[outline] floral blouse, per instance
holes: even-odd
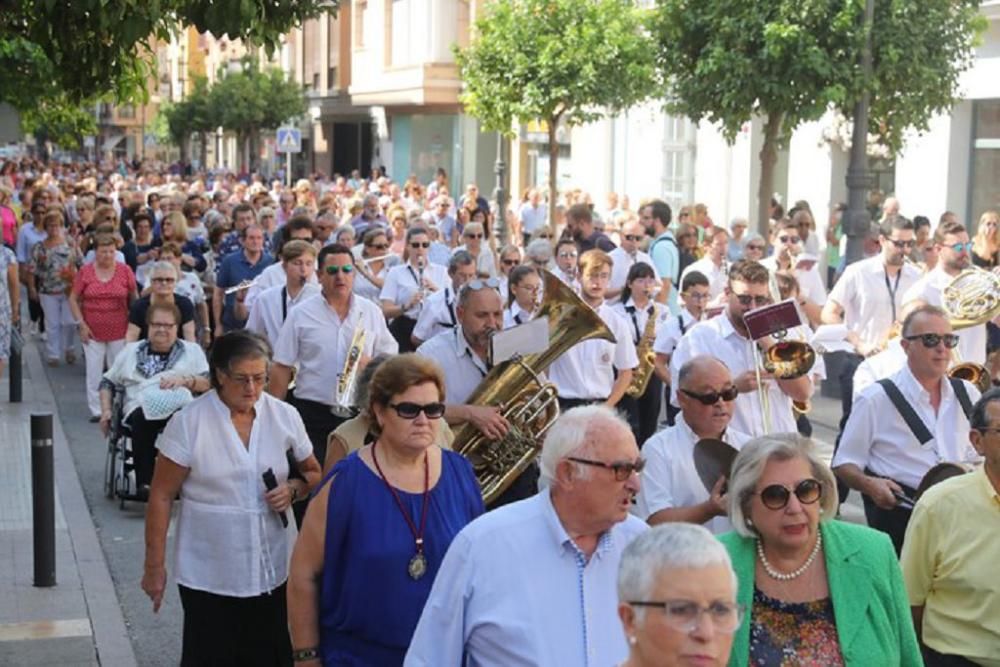
[[[77,250],[67,243],[48,248],[43,241],[34,245],[31,251],[31,258],[30,269],[37,279],[39,292],[45,294],[66,294],[73,284],[76,272],[82,263],[82,258]]]
[[[802,603],[788,603],[769,597],[755,587],[753,598],[750,633],[750,665],[773,667],[831,667],[844,665],[840,650],[832,602],[830,598]]]

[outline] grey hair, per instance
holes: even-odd
[[[448,267],[448,274],[454,274],[460,266],[466,266],[472,264],[476,261],[468,251],[462,250],[458,250],[452,254],[449,260]]]
[[[732,583],[734,598],[738,589],[738,583],[728,551],[704,526],[686,523],[664,523],[643,532],[624,549],[618,569],[617,588],[619,602],[649,601],[658,578],[673,570],[689,568],[693,569],[716,565],[724,566],[728,572]],[[645,607],[635,607],[636,618],[641,621]]]
[[[579,453],[590,445],[592,432],[597,425],[617,425],[626,431],[630,431],[628,424],[616,411],[604,405],[588,405],[570,409],[559,417],[546,434],[539,459],[540,473],[539,488],[547,488],[556,478],[556,470],[560,461],[575,453]],[[585,478],[592,471],[579,465],[581,477]]]
[[[729,482],[728,501],[729,517],[735,531],[745,537],[757,537],[757,532],[749,522],[749,507],[757,484],[769,461],[784,461],[800,458],[808,463],[814,476],[822,485],[820,504],[823,519],[834,517],[838,508],[838,496],[835,478],[829,467],[817,456],[812,440],[795,433],[778,433],[755,438],[744,445],[734,461]]]
[[[340,235],[344,233],[349,233],[353,239],[356,237],[356,231],[354,227],[349,223],[338,226],[334,232],[334,238],[339,239]]]
[[[525,255],[532,260],[538,262],[547,262],[551,260],[553,252],[551,243],[545,239],[537,239],[530,242],[525,250]]]
[[[171,262],[164,260],[159,260],[152,263],[149,268],[147,274],[150,281],[156,274],[168,273],[173,274],[179,281],[180,277],[178,269]]]

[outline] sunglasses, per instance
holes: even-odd
[[[785,243],[798,244],[800,241],[800,237],[783,235],[778,237],[778,239],[781,243]]]
[[[393,408],[399,417],[410,420],[416,419],[422,411],[426,415],[428,419],[439,419],[444,415],[446,407],[442,402],[434,402],[423,405],[411,402],[402,402],[400,403],[389,403],[388,407]]]
[[[539,234],[536,238],[543,239],[551,239],[553,238],[551,234]]]
[[[764,306],[770,304],[772,300],[770,296],[764,295],[753,296],[745,294],[741,294],[739,295],[735,295],[740,305],[745,307],[753,305],[760,306]]]
[[[917,241],[911,240],[896,240],[890,239],[891,243],[898,249],[902,249],[911,248],[915,247]]]
[[[576,252],[563,252],[558,254],[558,257],[564,259],[575,258],[579,257],[578,256]]]
[[[389,248],[390,247],[388,243],[382,243],[380,244],[370,244],[366,247],[373,248],[379,250],[385,250]]]
[[[716,391],[705,393],[697,393],[682,388],[680,391],[689,397],[698,401],[707,406],[715,405],[721,400],[726,402],[730,402],[736,399],[739,393],[738,389],[734,386],[730,386],[720,392]]]
[[[604,468],[612,471],[616,480],[620,482],[628,480],[632,475],[641,473],[646,464],[645,460],[640,458],[633,462],[627,461],[619,461],[610,463],[594,460],[575,457],[567,457],[567,460],[577,463],[591,466]]]
[[[351,274],[354,269],[353,265],[349,264],[340,266],[336,265],[332,265],[324,267],[324,271],[327,275],[334,276],[340,273],[347,275]]]
[[[485,236],[482,234],[469,233],[465,234],[466,239],[467,238],[474,239],[481,239]]]
[[[959,344],[959,336],[955,334],[939,334],[927,333],[908,336],[903,338],[908,341],[920,340],[924,347],[931,349],[936,347],[943,342],[946,348],[953,349]]]
[[[153,283],[167,284],[176,282],[176,278],[158,277],[156,278],[152,278],[151,281]]]
[[[630,235],[626,234],[625,236],[624,234],[624,239],[629,241],[632,242],[636,242],[640,241],[643,237],[640,235]]]
[[[750,244],[746,246],[746,250],[762,251],[764,250],[764,246],[762,245]]]
[[[496,278],[491,277],[486,279],[473,279],[465,284],[464,289],[467,289],[471,291],[477,291],[486,288],[499,289],[500,281]]]
[[[504,259],[500,261],[502,261],[503,265],[508,266],[514,266],[518,264],[518,260],[516,259]]]
[[[959,253],[963,252],[970,252],[973,246],[972,242],[968,242],[964,243],[958,243],[952,244],[945,246],[950,248]]]
[[[408,245],[413,249],[418,249],[422,248],[426,249],[430,247],[430,242],[413,242]]]
[[[779,510],[786,507],[793,493],[801,504],[813,504],[822,498],[822,485],[818,480],[810,478],[801,481],[791,490],[780,484],[769,485],[758,493],[765,507],[774,510]]]

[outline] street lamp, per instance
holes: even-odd
[[[506,164],[503,159],[504,153],[504,139],[502,133],[497,132],[497,145],[496,150],[497,156],[494,168],[496,177],[495,186],[493,194],[496,205],[496,218],[494,222],[493,229],[501,248],[508,243],[508,231],[506,223],[506,194],[504,188],[504,183],[506,172]]]
[[[864,18],[862,26],[865,36],[861,59],[861,65],[864,83],[861,96],[855,106],[853,122],[853,131],[850,161],[846,177],[848,192],[848,209],[842,226],[847,236],[846,265],[863,259],[863,245],[871,224],[871,217],[866,205],[866,195],[871,186],[871,174],[868,169],[867,156],[867,139],[868,135],[870,98],[869,87],[873,69],[872,60],[872,37],[874,17],[874,0],[866,0]]]

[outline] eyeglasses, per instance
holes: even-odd
[[[538,234],[537,238],[542,239],[551,239],[554,237],[550,234],[546,233],[542,234]]]
[[[479,234],[473,233],[469,233],[465,234],[466,239],[467,238],[474,239],[481,239],[485,236],[484,235],[480,233]]]
[[[354,267],[350,264],[346,264],[341,266],[335,265],[325,266],[323,270],[327,275],[334,276],[340,273],[347,275],[352,274]]]
[[[558,257],[562,259],[570,259],[570,258],[574,259],[578,257],[578,254],[575,252],[558,252]]]
[[[409,244],[410,248],[414,249],[418,249],[422,248],[426,249],[430,247],[430,242],[413,242]]]
[[[955,334],[938,334],[929,333],[906,336],[903,338],[908,341],[920,340],[924,347],[931,349],[936,347],[943,342],[946,348],[953,349],[959,344],[959,336]]]
[[[514,266],[518,264],[518,260],[516,259],[502,259],[502,264],[506,266]]]
[[[948,247],[958,253],[971,251],[973,245],[970,241],[965,243],[957,243],[944,246]]]
[[[393,408],[400,418],[411,420],[416,419],[422,411],[426,415],[428,419],[439,419],[444,415],[446,407],[443,403],[439,402],[428,403],[423,405],[411,402],[403,402],[399,403],[389,403],[388,407]]]
[[[630,235],[626,234],[623,238],[631,242],[636,242],[641,241],[643,237],[640,235]]]
[[[612,471],[616,480],[620,482],[628,480],[632,475],[641,473],[646,464],[645,460],[640,458],[633,462],[629,461],[620,461],[609,463],[594,460],[575,457],[567,457],[567,460],[581,464],[608,469]]]
[[[268,377],[266,373],[262,374],[253,375],[231,374],[226,371],[226,375],[237,384],[247,386],[247,385],[262,386],[267,382]]]
[[[176,323],[150,322],[147,326],[147,328],[152,329],[171,329],[177,327]]]
[[[698,401],[707,406],[715,405],[721,400],[726,402],[730,402],[736,399],[739,393],[738,389],[734,385],[720,391],[715,391],[704,393],[697,393],[682,388],[680,391],[689,397]]]
[[[167,284],[176,282],[176,278],[160,277],[156,277],[151,279],[151,283]]]
[[[766,295],[761,295],[753,296],[745,294],[738,294],[740,295],[735,295],[740,305],[745,307],[753,305],[762,306],[770,304],[772,300],[770,296]]]
[[[377,249],[375,250],[386,250],[391,246],[387,243],[379,243],[377,244],[370,244],[366,247]]]
[[[710,294],[708,293],[685,292],[681,295],[688,301],[704,301],[710,299]]]
[[[744,609],[741,605],[719,601],[713,602],[706,606],[702,606],[691,600],[666,600],[661,602],[649,601],[629,601],[628,605],[659,608],[664,612],[665,620],[673,629],[686,633],[694,631],[702,615],[707,614],[711,620],[714,629],[723,633],[730,634],[740,627],[743,617]]]
[[[781,243],[785,243],[798,244],[800,241],[800,237],[794,236],[783,235],[778,237],[778,239]]]
[[[769,485],[758,493],[765,507],[774,510],[779,510],[786,507],[792,494],[803,504],[812,504],[820,500],[822,493],[822,484],[818,480],[810,478],[800,481],[792,490],[780,484]]]
[[[765,250],[763,245],[752,244],[748,244],[746,247],[747,250],[761,251]]]
[[[914,248],[916,244],[916,240],[899,240],[889,239],[894,246],[898,249]]]

